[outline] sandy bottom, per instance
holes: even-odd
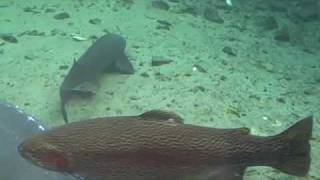
[[[291,42],[278,42],[273,39],[273,32],[264,32],[256,23],[264,12],[247,11],[250,7],[240,6],[221,14],[225,22],[221,24],[206,21],[202,17],[165,11],[152,8],[149,1],[137,1],[129,8],[122,7],[117,3],[74,1],[24,1],[0,1],[0,34],[10,33],[18,39],[18,43],[0,42],[0,98],[17,105],[29,113],[42,120],[45,125],[54,126],[63,124],[59,106],[60,102],[58,92],[61,82],[71,66],[74,58],[78,58],[91,44],[91,40],[77,41],[71,37],[75,35],[85,38],[92,36],[98,37],[108,32],[120,34],[127,39],[127,53],[136,70],[135,75],[106,74],[101,79],[99,89],[94,97],[86,99],[74,99],[68,103],[67,108],[71,120],[76,121],[101,116],[138,114],[151,109],[160,109],[173,111],[185,118],[185,123],[224,128],[247,126],[251,128],[253,134],[264,135],[272,135],[280,132],[299,119],[309,115],[315,116],[312,146],[312,164],[309,179],[320,179],[320,130],[319,126],[320,112],[320,62],[319,43],[312,44],[299,41]],[[270,168],[250,168],[246,174],[248,179],[300,179],[290,177]],[[152,56],[173,60],[170,64],[155,67],[151,65]],[[165,20],[172,24],[170,30],[156,29],[159,24],[156,20]],[[71,18],[60,20],[54,19],[55,14],[67,12]],[[320,37],[317,33],[306,33],[306,39]],[[222,50],[229,46],[236,54],[230,55]],[[92,25],[88,20],[98,18],[102,21]],[[285,18],[280,16],[280,23],[286,23]],[[320,26],[315,23],[308,23],[310,27]],[[250,18],[244,19],[245,14]]]

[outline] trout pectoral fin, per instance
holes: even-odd
[[[203,179],[212,180],[242,180],[246,167],[240,166],[225,166],[221,167],[218,167],[208,173],[207,177]]]
[[[154,121],[169,123],[179,124],[183,124],[183,119],[178,115],[172,112],[165,111],[161,110],[151,110],[139,115],[139,117],[141,120]]]

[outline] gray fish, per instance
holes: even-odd
[[[18,148],[21,155],[35,164],[44,168],[55,171],[72,174],[77,176],[99,180],[181,180],[185,179],[200,180],[241,180],[247,166],[270,166],[286,173],[297,176],[304,176],[308,173],[310,164],[310,147],[309,142],[312,132],[312,117],[304,118],[280,134],[266,137],[250,135],[248,128],[230,129],[219,129],[183,124],[180,117],[172,113],[154,110],[137,116],[106,117],[72,123],[44,132],[25,141]]]
[[[17,151],[17,146],[24,140],[36,134],[45,130],[45,127],[39,123],[36,119],[28,115],[13,105],[4,101],[0,100],[0,140],[1,144],[0,157],[0,180],[24,180],[28,179],[33,180],[75,180],[74,178],[63,175],[60,173],[53,172],[34,166],[26,161],[21,157]]]
[[[61,111],[65,122],[67,123],[68,121],[67,113],[65,107],[68,100],[74,95],[89,96],[94,94],[95,82],[97,82],[97,78],[104,72],[117,72],[125,74],[131,74],[135,72],[132,65],[129,61],[125,53],[126,42],[124,38],[118,35],[114,34],[109,34],[101,37],[94,43],[88,49],[78,60],[74,62],[69,72],[63,81],[60,87]]]

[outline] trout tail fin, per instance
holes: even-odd
[[[309,141],[312,135],[313,118],[310,116],[301,120],[289,128],[285,131],[276,136],[277,140],[279,138],[282,143],[284,147],[281,151],[280,155],[277,158],[277,160],[273,167],[283,172],[291,175],[300,176],[304,176],[308,173],[310,165],[311,160],[310,155],[310,146]]]

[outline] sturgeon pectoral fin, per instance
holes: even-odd
[[[73,88],[72,89],[73,92],[81,94],[94,95],[98,88],[98,84],[93,82],[85,81]]]
[[[115,63],[115,66],[117,70],[121,73],[128,74],[132,74],[134,73],[134,69],[132,65],[128,59],[128,57],[124,54],[118,58]]]

